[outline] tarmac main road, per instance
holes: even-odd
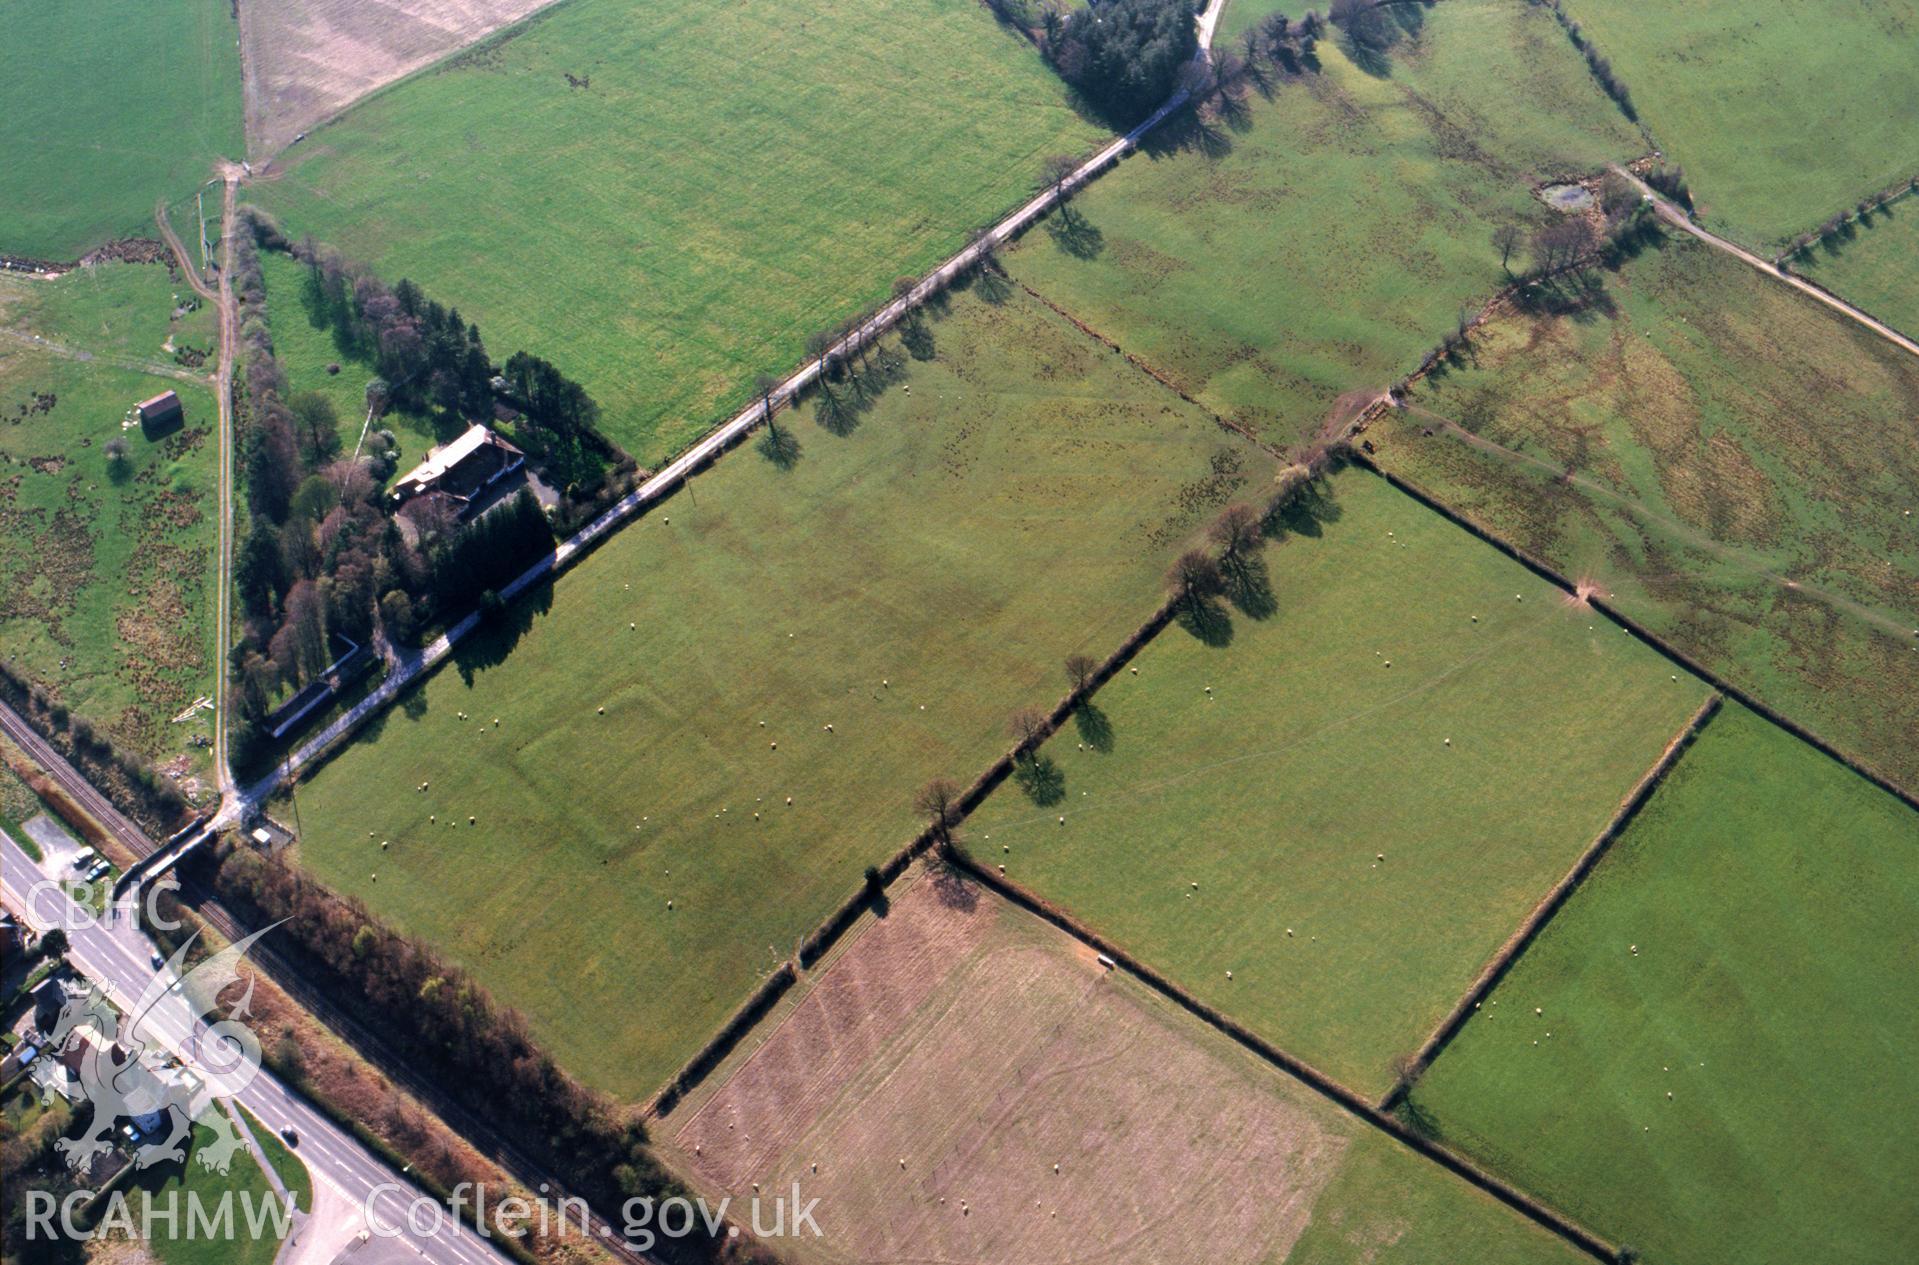
[[[231,1096],[274,1132],[294,1131],[299,1139],[295,1152],[313,1178],[320,1221],[303,1224],[285,1258],[318,1265],[333,1258],[336,1249],[358,1243],[369,1207],[383,1225],[400,1229],[399,1236],[381,1241],[428,1265],[509,1265],[509,1260],[443,1207],[438,1219],[421,1214],[419,1222],[433,1231],[416,1235],[408,1225],[408,1210],[420,1196],[413,1186],[333,1122],[263,1069]],[[94,916],[73,903],[8,834],[0,830],[0,900],[36,931],[61,926],[69,938],[68,960],[83,974],[99,983],[123,1012],[138,1002],[158,973],[150,959],[156,948],[127,916]],[[177,993],[154,1006],[144,1030],[175,1055],[195,1046],[208,1028]]]

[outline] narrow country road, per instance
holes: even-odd
[[[506,1259],[463,1223],[444,1217],[434,1234],[413,1234],[406,1226],[406,1214],[415,1190],[366,1148],[263,1069],[232,1097],[276,1133],[291,1129],[298,1137],[297,1153],[317,1187],[331,1187],[330,1206],[358,1219],[369,1205],[384,1224],[405,1231],[398,1241],[428,1265],[505,1265]],[[130,916],[93,916],[70,901],[56,883],[50,883],[12,837],[0,831],[0,897],[24,922],[38,930],[61,926],[69,937],[68,959],[84,974],[99,983],[123,1012],[141,999],[156,973],[151,961],[154,945],[131,924]],[[176,993],[155,1006],[148,1029],[158,1043],[177,1055],[197,1049],[207,1026]]]
[[[1621,166],[1615,165],[1611,169],[1629,179],[1652,203],[1660,218],[1707,244],[1730,254],[1762,273],[1794,288],[1879,335],[1913,356],[1919,357],[1919,343],[1818,286],[1778,267],[1748,250],[1703,228],[1682,210],[1653,189],[1640,177]]]
[[[217,487],[218,561],[215,578],[215,622],[213,760],[216,785],[224,804],[234,788],[227,748],[231,622],[230,604],[234,517],[234,448],[232,406],[233,365],[236,353],[238,321],[231,286],[232,243],[240,167],[223,163],[220,176],[223,187],[219,266],[214,287],[207,284],[168,219],[164,203],[156,205],[155,220],[160,233],[195,292],[215,306],[218,317],[219,346],[213,383],[218,419],[218,472]]]
[[[1033,197],[920,280],[908,293],[890,302],[828,349],[823,359],[835,359],[847,349],[877,337],[973,267],[986,254],[1006,244],[1056,206],[1136,149],[1141,139],[1187,103],[1189,92],[1182,87],[1140,125],[1101,148],[1064,180]],[[500,596],[509,603],[533,585],[567,568],[582,552],[667,495],[815,382],[822,357],[813,357],[783,381],[764,402],[755,401],[659,471],[502,589]],[[224,800],[215,828],[238,822],[257,810],[283,783],[372,716],[385,708],[418,679],[435,668],[480,621],[474,612],[419,651],[400,657],[378,688],[326,726],[265,777]],[[1197,61],[1208,61],[1215,25],[1228,0],[1212,0],[1196,20],[1199,43]]]

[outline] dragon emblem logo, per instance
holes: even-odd
[[[254,985],[250,974],[244,992],[216,1019],[220,994],[240,979],[240,964],[269,926],[185,970],[191,939],[179,947],[123,1019],[94,984],[65,1001],[47,1041],[49,1054],[65,1057],[94,1113],[85,1134],[55,1143],[72,1169],[83,1172],[112,1147],[112,1131],[124,1120],[141,1140],[132,1153],[135,1168],[185,1159],[187,1141],[196,1122],[212,1131],[213,1139],[195,1149],[203,1167],[224,1174],[245,1143],[232,1119],[217,1103],[240,1092],[258,1073],[262,1055],[257,1037],[245,1023]]]

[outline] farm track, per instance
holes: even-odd
[[[237,340],[237,312],[230,283],[239,171],[229,163],[221,168],[222,202],[220,258],[216,288],[208,286],[168,219],[164,202],[156,204],[155,221],[162,237],[196,293],[215,305],[219,320],[219,351],[213,382],[218,415],[218,566],[216,575],[214,685],[213,761],[216,783],[224,805],[234,788],[227,748],[228,666],[231,646],[230,592],[233,555],[234,494],[233,489],[234,449],[232,406],[233,367]]]
[[[823,362],[843,359],[849,350],[869,343],[978,265],[984,257],[1015,239],[1058,205],[1137,149],[1141,139],[1187,104],[1190,92],[1181,87],[1145,121],[1099,149],[1069,176],[1028,200],[837,342],[820,356],[810,358],[761,401],[755,401],[687,450],[500,590],[500,596],[509,603],[538,583],[557,575],[619,528],[672,493],[818,380]],[[326,755],[334,746],[446,660],[455,645],[479,626],[478,611],[466,616],[421,650],[396,659],[381,684],[252,785],[238,789],[223,781],[223,804],[213,828],[234,824],[258,810],[281,785]],[[1227,0],[1212,0],[1197,20],[1200,61],[1209,60],[1214,28]],[[226,775],[224,724],[219,723],[218,765]]]
[[[558,572],[620,527],[666,497],[815,382],[821,361],[815,358],[792,374],[764,401],[749,405],[514,580],[502,593],[510,600]],[[835,345],[827,359],[878,336],[974,266],[986,252],[1008,242],[1133,150],[1141,137],[1187,103],[1183,89],[1137,128],[1101,149],[1057,188],[1043,192],[1000,221],[982,240],[957,253]],[[236,794],[226,759],[226,681],[218,673],[216,766],[224,801],[220,820],[229,821],[258,806],[288,777],[319,757],[440,664],[479,619],[471,614],[418,654],[398,662],[381,686],[293,754],[278,772]],[[231,380],[235,319],[229,281],[236,179],[229,173],[224,181],[222,253],[218,295],[202,284],[162,213],[158,218],[163,234],[200,293],[219,305],[222,343],[218,375],[221,423],[221,562],[219,660],[224,665],[230,633],[228,599],[231,558]],[[1431,1146],[1371,1104],[1286,1059],[1280,1064],[1354,1113],[1417,1149],[1589,1252],[1603,1247],[1582,1229],[1449,1153]],[[275,958],[276,975],[294,998],[334,1029],[351,1035],[357,1048],[378,1050],[381,1069],[428,1103],[444,1103],[437,1091],[407,1071],[376,1038]],[[1786,282],[1918,356],[1919,345],[1840,300],[1778,270],[1747,251],[1696,226],[1673,206],[1654,195],[1660,217]],[[481,1123],[451,1103],[436,1108],[466,1136],[489,1145],[496,1157],[509,1157],[516,1171],[538,1173]],[[1226,0],[1214,0],[1200,19],[1201,57],[1208,56],[1213,29]],[[209,898],[201,910],[226,935],[244,934],[230,914]]]
[[[1758,271],[1793,288],[1887,340],[1909,354],[1919,358],[1919,343],[1821,287],[1780,268],[1750,251],[1700,226],[1686,213],[1649,186],[1642,178],[1616,164],[1612,169],[1631,181],[1645,197],[1649,198],[1660,218],[1712,247],[1728,253]]]

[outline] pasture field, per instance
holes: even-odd
[[[212,627],[208,608],[213,550],[212,514],[216,485],[215,400],[203,377],[178,365],[165,349],[211,346],[210,312],[194,310],[175,320],[174,283],[165,267],[147,264],[109,264],[74,271],[53,282],[0,277],[0,651],[78,713],[150,758],[178,752],[190,737],[210,732],[205,715],[177,726],[167,720],[212,686]],[[150,438],[121,422],[133,403],[168,389],[179,392],[186,424],[169,435]],[[125,461],[115,461],[106,449],[116,437],[127,444]]]
[[[1243,37],[1244,32],[1253,28],[1275,13],[1283,13],[1290,17],[1298,17],[1316,6],[1309,0],[1227,0],[1227,7],[1217,23],[1215,34],[1215,48],[1239,50],[1233,42]]]
[[[374,97],[311,136],[256,194],[295,233],[310,232],[393,278],[407,276],[478,324],[493,348],[528,347],[583,383],[603,407],[602,429],[644,464],[656,464],[748,398],[755,373],[784,371],[802,360],[806,335],[884,298],[896,276],[923,271],[1034,188],[1048,154],[1089,151],[1103,135],[1068,108],[1064,90],[1029,46],[971,0],[756,0],[721,6],[689,0],[635,6],[610,0],[574,0]]]
[[[1329,39],[1319,44],[1323,74],[1273,82],[1270,101],[1250,92],[1244,110],[1181,136],[1176,129],[1073,200],[1092,231],[1078,234],[1035,232],[1008,259],[1014,274],[1153,365],[1210,407],[1281,443],[1312,434],[1343,394],[1364,391],[1369,399],[1411,370],[1429,348],[1508,280],[1489,236],[1499,222],[1544,223],[1552,214],[1531,193],[1533,183],[1637,154],[1643,142],[1598,90],[1549,15],[1519,0],[1450,0],[1426,11],[1421,35],[1397,49],[1384,76],[1360,70]]]
[[[316,391],[331,401],[338,415],[343,450],[351,452],[366,416],[366,385],[378,376],[369,360],[342,352],[329,328],[312,320],[304,298],[306,267],[282,252],[261,250],[259,256],[266,293],[267,316],[276,357],[287,375],[287,396]],[[422,433],[408,446],[423,455],[433,441]],[[405,429],[406,418],[393,413],[380,425]],[[402,453],[401,469],[411,464],[410,456]],[[329,365],[340,365],[338,374],[327,373]]]
[[[1008,713],[1064,694],[1066,654],[1106,654],[1155,607],[1163,567],[1226,500],[1270,488],[1276,463],[1033,301],[1017,296],[996,308],[965,294],[933,329],[937,358],[913,363],[846,436],[782,413],[779,427],[801,450],[787,469],[747,447],[724,458],[668,503],[609,540],[550,589],[551,608],[510,645],[510,632],[472,646],[299,790],[305,866],[461,960],[503,1001],[522,1009],[553,1056],[582,1079],[627,1099],[654,1091],[807,932],[920,827],[912,796],[933,775],[968,781],[1005,749]]]
[[[1396,1055],[1411,1054],[1550,887],[1565,874],[1705,698],[1706,688],[1616,627],[1374,476],[1354,469],[1333,479],[1328,502],[1263,552],[1275,612],[1261,620],[1235,614],[1229,644],[1209,646],[1174,624],[1094,697],[1092,711],[1062,728],[1042,750],[1043,778],[1004,784],[966,823],[970,849],[1246,1026],[1364,1094],[1386,1090]]]
[[[711,1190],[749,1199],[752,1184],[817,1198],[821,1236],[782,1239],[800,1261],[970,1260],[1244,1263],[1572,1262],[1578,1255],[1559,1240],[1250,1055],[1128,976],[1103,969],[1086,948],[972,883],[930,872],[898,885],[887,916],[870,922],[759,1034],[761,1041],[704,1100],[677,1108],[659,1130],[684,1170]]]
[[[155,201],[175,198],[214,176],[217,160],[241,157],[240,62],[229,0],[160,0],[130,5],[91,0],[49,5],[32,0],[0,0],[0,31],[7,33],[0,55],[0,83],[6,84],[0,116],[0,152],[8,155],[8,174],[0,183],[0,253],[65,262],[120,236],[151,236]]]
[[[1569,316],[1510,316],[1487,327],[1477,339],[1476,364],[1417,387],[1408,408],[1368,430],[1380,461],[1569,574],[1592,580],[1629,614],[1741,686],[1908,787],[1919,786],[1919,636],[1919,363],[1881,339],[1719,252],[1689,241],[1673,241],[1609,275],[1601,301]]]
[[[1919,814],[1743,708],[1729,708],[1713,721],[1623,837],[1417,1085],[1411,1101],[1443,1137],[1612,1239],[1638,1245],[1648,1262],[1885,1262],[1908,1254],[1919,1193],[1919,1146],[1904,1110],[1919,1089],[1910,1053],[1919,1036],[1919,1014],[1910,1004],[1915,955],[1911,930],[1919,916]]]
[[[1919,39],[1919,3],[1909,0],[1761,0],[1731,8],[1706,0],[1675,0],[1651,8],[1634,0],[1564,0],[1565,9],[1609,60],[1669,160],[1684,165],[1703,223],[1765,253],[1919,168],[1919,141],[1911,122],[1919,113],[1919,78],[1912,75],[1912,50]]]
[[[1793,262],[1793,269],[1904,333],[1919,329],[1919,197],[1907,195],[1885,206],[1862,225],[1856,223],[1849,236],[1836,239],[1831,247],[1815,246],[1807,260]]]
[[[280,152],[307,130],[371,92],[553,2],[549,0],[407,0],[370,6],[356,0],[256,0],[238,7],[240,37],[245,53],[245,111],[248,151],[256,161]]]

